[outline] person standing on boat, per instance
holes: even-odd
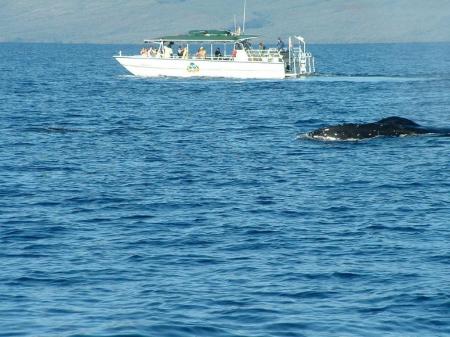
[[[217,48],[215,51],[215,57],[218,58],[222,57],[222,54],[220,48]]]
[[[151,47],[149,48],[149,52],[148,52],[150,57],[156,57],[158,52],[159,51],[155,48]]]
[[[201,59],[205,59],[206,57],[206,51],[204,47],[200,47],[196,55],[197,57]]]
[[[265,50],[266,48],[263,42],[260,42],[259,45],[259,50]]]
[[[182,57],[183,59],[187,59],[188,57],[188,50],[186,46],[183,46],[182,53]]]
[[[169,46],[164,46],[164,55],[163,53],[164,58],[169,58],[173,55],[173,51],[172,48],[168,47]]]
[[[281,38],[282,37],[279,37],[277,43],[277,49],[280,51],[284,49],[285,47],[285,45]]]
[[[172,47],[174,43],[172,42],[168,42],[170,43],[166,46],[164,46],[164,58],[171,58],[173,55],[173,51]]]
[[[180,59],[183,55],[183,50],[181,46],[179,46],[177,51],[177,55]]]

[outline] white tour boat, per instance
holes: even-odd
[[[315,72],[314,59],[310,52],[306,52],[306,41],[300,36],[289,37],[287,49],[280,40],[277,48],[265,48],[261,42],[257,50],[251,47],[251,41],[259,37],[251,35],[243,35],[238,32],[215,30],[194,30],[185,35],[167,36],[144,41],[149,48],[143,48],[140,55],[126,56],[120,52],[114,58],[131,73],[136,76],[147,77],[169,76],[174,77],[214,77],[252,79],[279,79],[309,75]],[[178,51],[172,48],[176,42],[179,46]]]

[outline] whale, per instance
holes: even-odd
[[[402,117],[393,116],[384,118],[376,122],[356,124],[358,123],[339,124],[325,127],[306,133],[307,138],[322,140],[357,140],[373,138],[383,136],[394,137],[429,134],[436,134],[450,136],[450,129],[429,128],[420,125],[413,121]]]

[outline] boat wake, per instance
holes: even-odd
[[[357,82],[368,83],[391,82],[407,82],[430,81],[441,80],[443,79],[436,76],[427,77],[425,76],[392,76],[380,75],[358,74],[333,74],[317,73],[307,78],[311,81],[322,82]]]

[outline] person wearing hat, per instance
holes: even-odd
[[[196,55],[198,57],[196,58],[205,59],[206,57],[206,51],[204,47],[200,47]]]

